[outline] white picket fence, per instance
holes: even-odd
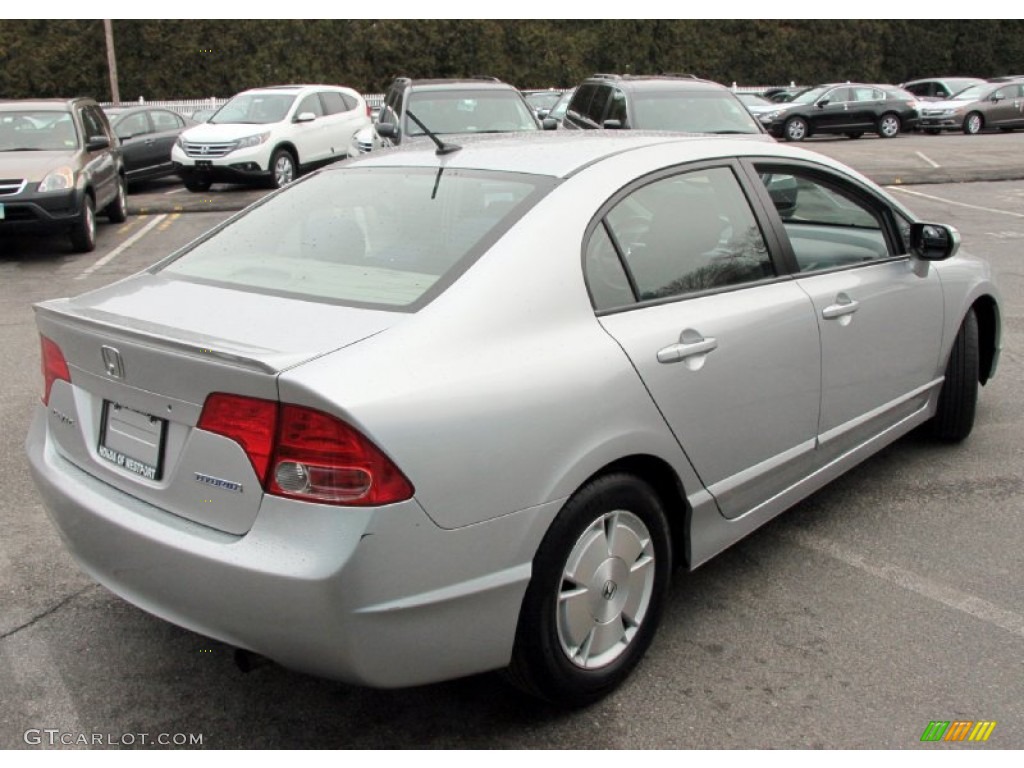
[[[137,101],[103,102],[100,107],[107,108],[121,108],[145,105],[173,110],[186,117],[190,117],[197,111],[203,109],[218,108],[227,102],[229,98],[212,97],[201,99],[148,100],[140,96]],[[376,108],[382,106],[384,99],[384,94],[364,94],[364,99],[371,108]]]

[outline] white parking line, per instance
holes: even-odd
[[[75,278],[77,280],[83,280],[118,256],[140,239],[166,218],[166,214],[160,214],[151,220],[147,225],[108,254],[98,260]]]
[[[897,191],[906,194],[962,207],[993,213],[1007,215],[1015,217],[1024,218],[1024,213],[1013,211],[1009,211],[974,205],[914,191],[900,186],[888,186],[887,189],[891,191]]]
[[[803,547],[828,556],[885,581],[892,583],[951,608],[961,611],[989,624],[997,626],[1024,638],[1024,616],[996,605],[980,598],[926,578],[891,564],[870,562],[863,556],[847,550],[840,545],[826,538],[804,531],[786,533],[786,538]]]
[[[919,151],[917,151],[916,154],[927,163],[934,168],[940,168],[941,166]]]

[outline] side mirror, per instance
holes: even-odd
[[[542,121],[542,126],[543,130],[554,130],[558,128],[558,122],[555,118],[545,117]]]
[[[294,118],[294,122],[299,123],[311,122],[316,119],[316,115],[311,112],[304,112],[299,114]]]
[[[621,120],[615,119],[608,119],[603,121],[602,128],[609,129],[621,129],[623,126]]]
[[[377,133],[381,138],[396,139],[399,134],[398,126],[394,123],[378,123],[376,126]]]
[[[105,136],[92,136],[87,139],[86,146],[87,151],[92,152],[98,151],[109,148],[111,145],[109,138]]]
[[[910,225],[910,249],[913,255],[923,260],[932,261],[941,261],[952,257],[957,253],[961,240],[960,233],[953,227],[941,224],[933,224],[917,222]]]
[[[827,99],[822,99],[816,103],[816,107],[819,108],[823,108],[829,104],[830,103],[830,99],[825,98]]]
[[[536,110],[537,118],[542,119],[546,118],[551,109],[543,108]]]

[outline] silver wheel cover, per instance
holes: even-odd
[[[787,137],[794,140],[802,140],[806,134],[806,126],[802,120],[795,120],[788,124],[786,128]]]
[[[890,116],[883,119],[881,127],[883,135],[887,137],[893,137],[898,133],[899,129],[898,121],[893,117]]]
[[[294,166],[290,156],[286,154],[282,154],[276,160],[274,169],[275,181],[278,186],[283,186],[294,180]]]
[[[655,550],[649,531],[639,517],[627,510],[616,510],[603,515],[592,523],[577,540],[565,563],[556,601],[556,624],[559,643],[567,658],[576,666],[585,669],[597,669],[611,664],[623,654],[633,640],[648,611],[654,587],[655,569]]]
[[[95,214],[91,205],[87,202],[84,206],[83,214],[85,222],[85,226],[88,242],[91,243],[95,241],[96,233],[96,225]]]

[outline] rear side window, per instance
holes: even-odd
[[[554,179],[523,174],[424,169],[343,168],[313,175],[255,208],[161,268],[164,274],[258,291],[359,306],[412,310],[422,307],[450,284],[556,183]]]

